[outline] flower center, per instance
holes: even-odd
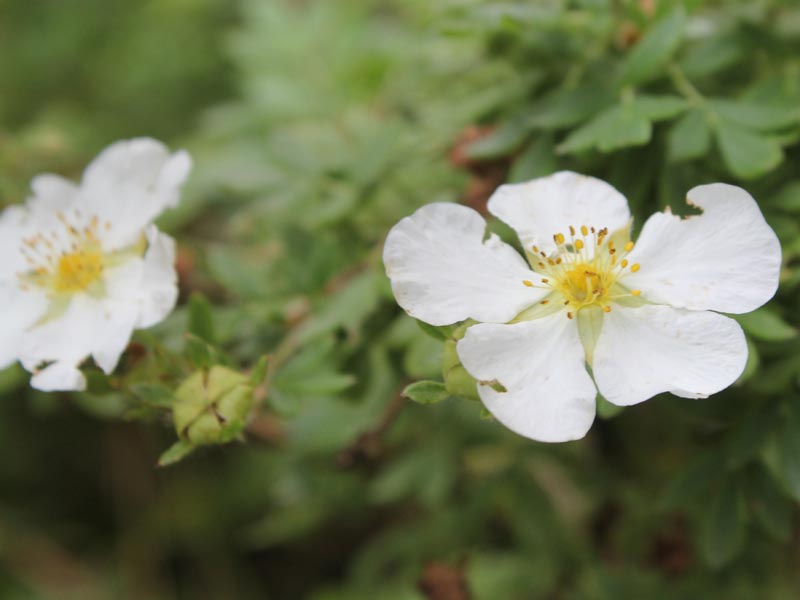
[[[585,307],[596,306],[608,313],[611,309],[610,303],[614,300],[629,296],[639,296],[641,292],[637,290],[628,291],[616,284],[625,271],[637,272],[641,266],[637,263],[630,265],[626,257],[635,244],[631,241],[626,242],[622,250],[617,250],[613,239],[609,239],[607,228],[597,230],[593,227],[581,226],[578,230],[570,225],[568,237],[561,233],[553,234],[556,250],[549,255],[542,251],[536,246],[532,246],[534,267],[543,275],[539,282],[522,281],[528,287],[549,287],[562,297],[561,301],[567,309],[567,318],[572,318],[576,312]],[[546,304],[551,300],[545,299],[541,304]]]
[[[61,256],[51,282],[52,286],[56,291],[72,293],[83,290],[100,278],[103,272],[103,254],[95,248],[84,248],[75,252],[67,254]]]
[[[45,233],[41,232],[23,240],[22,253],[30,268],[27,272],[19,273],[20,283],[24,290],[28,283],[56,294],[73,294],[77,292],[86,291],[96,283],[102,284],[101,280],[107,260],[97,235],[98,219],[93,216],[86,226],[79,228],[59,212],[59,220],[63,226]],[[76,210],[76,218],[80,217]]]

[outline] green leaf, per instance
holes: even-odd
[[[192,444],[186,441],[180,440],[176,442],[159,457],[158,462],[158,467],[164,467],[176,464],[190,454],[195,448]]]
[[[784,128],[800,122],[800,106],[793,102],[775,103],[757,103],[752,101],[734,100],[720,98],[710,99],[711,109],[725,119],[751,129],[762,131],[769,131]]]
[[[262,355],[250,373],[250,383],[253,388],[257,387],[263,383],[267,373],[270,357],[269,355]]]
[[[213,310],[209,301],[203,294],[197,292],[193,292],[190,297],[188,303],[188,323],[187,328],[188,332],[212,344],[214,343]]]
[[[791,537],[792,529],[792,505],[769,473],[761,467],[753,471],[748,488],[748,493],[753,513],[757,521],[765,532],[779,542],[788,542]]]
[[[797,336],[797,331],[774,312],[768,308],[764,307],[750,313],[739,315],[735,315],[735,318],[746,332],[756,339],[769,342],[776,342],[789,340]]]
[[[533,107],[527,121],[529,127],[541,129],[559,129],[572,126],[584,120],[612,102],[612,98],[605,90],[597,90],[595,86],[586,85],[566,90],[559,90],[551,94]]]
[[[619,81],[621,85],[640,83],[652,77],[660,74],[662,68],[677,49],[682,39],[686,23],[686,12],[682,5],[678,5],[674,10],[660,20],[646,33],[638,44],[630,52],[621,66]]]
[[[593,149],[606,153],[630,146],[636,146],[645,144],[650,140],[652,129],[650,121],[641,115],[630,105],[617,105],[603,111],[593,119],[570,134],[566,139],[557,149],[559,153],[573,153]]]
[[[707,563],[714,568],[719,568],[730,562],[742,550],[746,536],[744,501],[741,489],[735,480],[728,478],[720,487],[707,505],[702,522],[700,546]]]
[[[598,416],[603,419],[610,419],[622,412],[624,407],[616,405],[611,403],[598,393],[596,401]]]
[[[437,403],[448,398],[450,395],[443,382],[433,381],[418,381],[407,386],[402,393],[403,396],[421,404],[430,404]]]
[[[636,112],[643,117],[653,121],[663,120],[672,118],[683,112],[687,109],[688,105],[687,101],[678,96],[672,95],[637,95],[633,100],[633,107]]]
[[[706,114],[701,110],[695,109],[688,112],[677,121],[670,130],[668,140],[668,157],[673,162],[680,162],[702,157],[708,154],[711,142],[711,131]]]
[[[131,385],[130,390],[145,403],[151,406],[159,408],[171,408],[175,400],[173,392],[170,388],[161,384],[141,382]]]
[[[522,182],[549,174],[557,170],[557,162],[555,157],[552,137],[548,134],[542,134],[527,147],[514,162],[508,177],[508,182],[513,183]]]
[[[728,120],[719,120],[715,129],[718,144],[726,165],[733,174],[744,179],[752,179],[770,171],[777,167],[783,160],[784,156],[781,148],[776,141]]]
[[[427,334],[435,339],[444,340],[454,339],[454,333],[461,325],[461,323],[451,324],[453,325],[435,326],[416,320],[416,322],[421,329]]]
[[[792,213],[796,213],[800,212],[800,180],[793,180],[786,185],[774,196],[768,200],[770,206],[774,206],[786,212]]]
[[[522,143],[528,132],[520,118],[508,120],[509,121],[499,126],[487,136],[479,139],[469,145],[466,152],[468,158],[475,160],[490,160],[504,157],[513,153]]]
[[[777,454],[777,473],[786,490],[796,501],[800,501],[800,407],[792,406],[783,427],[778,434],[776,446]]]
[[[684,506],[688,502],[706,491],[720,476],[724,471],[724,459],[721,452],[714,450],[701,455],[693,459],[670,483],[661,500],[663,508],[668,510]]]
[[[743,418],[727,441],[726,456],[728,467],[738,468],[750,461],[756,459],[773,431],[775,423],[774,411],[767,409],[752,411]]]

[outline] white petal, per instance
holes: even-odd
[[[88,213],[111,223],[111,231],[105,234],[113,241],[112,246],[118,248],[135,242],[142,229],[167,208],[175,206],[179,199],[180,189],[187,177],[191,166],[191,159],[186,152],[180,151],[170,155],[166,147],[158,141],[146,137],[114,143],[103,151],[86,169],[81,186],[81,202]]]
[[[433,325],[446,325],[470,318],[485,322],[507,322],[549,293],[550,288],[526,287],[522,281],[539,281],[518,252],[494,235],[484,242],[486,223],[476,211],[464,206],[445,203],[433,203],[423,207],[394,226],[387,237],[383,257],[397,302],[412,316]]]
[[[582,438],[591,426],[595,413],[596,389],[585,367],[585,357],[575,321],[567,318],[566,313],[560,311],[542,318],[510,325],[480,324],[470,327],[456,348],[466,370],[480,382],[496,380],[506,388],[506,392],[498,392],[488,385],[478,385],[480,396],[487,409],[505,426],[523,436],[546,442],[559,442]]]
[[[139,317],[136,324],[137,329],[149,327],[163,320],[173,309],[178,298],[177,275],[175,267],[175,242],[171,237],[158,231],[154,225],[147,229],[148,242],[149,246],[144,258],[143,273],[138,295],[139,309]]]
[[[36,211],[45,211],[54,212],[65,209],[76,199],[79,189],[76,184],[58,175],[52,174],[42,174],[33,178],[31,182],[32,196],[28,198],[27,203],[29,207]]]
[[[86,380],[82,373],[77,369],[76,365],[68,361],[58,361],[49,365],[45,368],[36,372],[31,379],[31,386],[36,389],[47,392],[54,391],[83,391],[86,387]]]
[[[39,319],[46,309],[47,301],[44,295],[33,290],[24,293],[14,282],[0,284],[0,305],[4,308],[0,313],[0,368],[5,368],[18,359],[20,342],[28,328]]]
[[[778,239],[763,217],[755,200],[744,190],[735,186],[717,183],[693,188],[688,194],[687,202],[703,209],[703,214],[684,219],[667,213],[655,213],[645,224],[635,247],[628,257],[630,264],[638,263],[642,266],[637,273],[628,273],[622,281],[629,288],[642,290],[642,297],[651,301],[696,310],[710,309],[731,313],[744,313],[754,310],[769,300],[777,290],[781,261],[781,251]]]
[[[732,384],[743,371],[747,357],[747,347],[744,335],[739,325],[730,318],[709,311],[692,311],[665,306],[649,305],[633,308],[614,305],[610,313],[606,314],[594,353],[593,373],[600,392],[609,401],[618,405],[630,405],[646,400],[659,393],[669,392],[682,397],[701,398],[717,392]]]
[[[611,233],[628,225],[630,214],[625,197],[609,184],[602,180],[568,171],[561,171],[549,176],[518,184],[507,184],[499,187],[489,200],[488,207],[490,212],[515,229],[524,247],[529,250],[533,245],[548,253],[556,248],[552,236],[559,232],[568,236],[570,225],[577,229],[582,226],[608,229]]]
[[[16,285],[18,281],[18,273],[27,271],[30,267],[26,262],[21,250],[23,245],[22,241],[28,231],[26,224],[28,220],[28,210],[21,205],[12,205],[5,208],[0,215],[0,255],[2,259],[0,263],[0,281],[10,285]]]
[[[73,298],[67,310],[60,316],[29,329],[20,342],[20,360],[25,368],[32,371],[42,363],[56,361],[77,365],[90,355],[97,339],[102,339],[104,327],[111,318],[111,313],[103,302],[78,293]]]

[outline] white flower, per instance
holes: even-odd
[[[117,142],[103,151],[85,170],[80,186],[53,174],[38,175],[32,182],[32,194],[25,205],[7,207],[0,218],[0,296],[4,310],[0,318],[0,368],[19,360],[33,375],[30,385],[41,390],[84,390],[87,381],[77,367],[90,355],[104,372],[111,374],[134,329],[148,327],[160,321],[173,309],[177,296],[173,239],[159,231],[151,222],[166,208],[177,205],[180,189],[191,167],[190,157],[183,151],[171,154],[160,142],[144,138]]]
[[[397,301],[411,316],[436,326],[472,319],[483,322],[469,327],[456,348],[465,369],[479,381],[478,392],[484,404],[498,420],[520,435],[543,441],[564,441],[584,437],[594,418],[597,389],[609,401],[620,406],[636,404],[664,391],[686,398],[702,398],[728,387],[742,373],[748,353],[745,338],[737,322],[714,311],[745,314],[767,302],[777,289],[781,258],[780,244],[751,196],[741,188],[718,183],[696,187],[688,193],[688,202],[701,209],[703,214],[682,219],[667,212],[654,214],[646,221],[636,244],[629,240],[631,219],[625,198],[608,183],[566,171],[525,183],[501,186],[489,200],[489,210],[517,232],[529,262],[493,234],[485,239],[485,222],[476,211],[463,206],[443,203],[429,204],[401,221],[388,234],[383,259]]]

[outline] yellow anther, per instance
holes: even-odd
[[[631,266],[631,271],[635,273],[635,272],[639,271],[640,267],[640,263],[636,263]]]
[[[603,307],[603,311],[607,313],[611,312],[611,307],[608,305],[607,305]]]
[[[573,314],[572,312],[568,312],[567,315],[568,319],[572,319],[573,318]]]
[[[539,250],[537,246],[535,245],[532,246],[532,251],[536,254],[540,253],[539,252]]]
[[[608,245],[609,249],[613,252],[615,249],[615,245],[613,240],[609,240]]]
[[[641,290],[635,289],[637,290],[632,290],[631,293],[634,296],[640,296],[641,294]]]
[[[570,225],[569,228],[571,236],[573,236],[574,237],[576,232],[573,226]]]
[[[628,263],[627,259],[623,259],[621,262],[621,266],[622,268],[626,268],[628,264]]]
[[[549,303],[549,301],[548,300],[544,300],[540,302],[542,303],[540,304],[545,305]]]
[[[565,240],[565,236],[561,233],[558,233],[553,236],[554,237],[554,241],[559,245],[564,244]]]
[[[625,244],[624,248],[626,252],[630,252],[633,248],[634,247],[634,243],[633,241],[629,241]]]
[[[533,287],[534,284],[529,280],[523,280],[523,284],[528,287]]]
[[[546,278],[542,278],[541,281],[541,282],[546,284],[547,283],[550,281]]]
[[[579,239],[575,241],[575,246],[577,250],[582,250],[584,247],[584,242],[581,240]]]
[[[583,236],[587,236],[588,234],[588,228],[584,225],[582,226],[581,227],[581,232]]]

